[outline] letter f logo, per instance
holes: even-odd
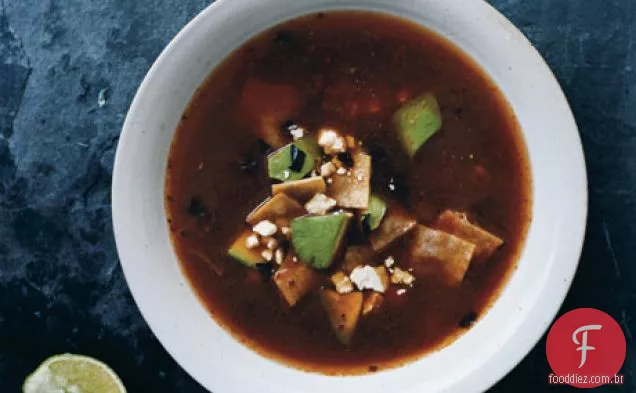
[[[586,360],[586,355],[588,350],[595,350],[596,348],[587,345],[588,331],[593,330],[600,330],[602,327],[602,325],[585,325],[587,326],[582,326],[573,332],[572,339],[575,344],[580,345],[577,349],[577,351],[581,351],[581,362],[578,368],[580,368],[585,364]],[[582,342],[580,343],[577,338],[577,335],[582,332]]]

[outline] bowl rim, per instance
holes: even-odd
[[[501,350],[494,354],[508,361],[495,367],[491,358],[491,367],[483,372],[482,377],[475,377],[474,373],[467,376],[461,386],[479,391],[488,389],[514,368],[537,343],[558,312],[568,292],[577,268],[585,236],[588,204],[587,179],[583,149],[574,117],[556,78],[537,50],[513,24],[488,3],[480,0],[464,0],[464,2],[472,4],[481,3],[480,7],[501,25],[504,30],[512,35],[515,39],[527,44],[527,49],[533,52],[545,77],[549,78],[551,83],[556,86],[559,93],[555,100],[565,104],[565,109],[561,114],[565,123],[570,123],[570,129],[576,131],[574,138],[577,142],[571,147],[575,162],[571,163],[578,178],[573,180],[580,190],[584,190],[579,199],[573,202],[577,216],[568,251],[573,260],[563,270],[565,277],[563,284],[550,292],[551,298],[546,300],[545,294],[541,303],[545,311],[539,312],[539,300],[533,312],[541,316],[530,326],[526,328],[526,338],[513,348],[509,348],[506,356],[501,355]],[[117,247],[125,277],[134,299],[147,324],[170,355],[195,379],[208,389],[212,389],[210,385],[202,380],[201,375],[191,371],[182,355],[175,350],[175,343],[160,332],[151,315],[146,312],[148,300],[146,295],[134,283],[131,264],[123,251],[129,243],[124,240],[127,231],[122,230],[122,218],[125,201],[119,196],[124,184],[122,180],[126,175],[126,165],[123,159],[124,155],[131,154],[127,149],[127,139],[133,131],[136,114],[140,107],[142,101],[147,100],[147,92],[155,76],[160,73],[161,66],[172,54],[175,49],[184,43],[195,28],[214,13],[236,8],[236,3],[247,4],[254,0],[217,0],[204,9],[181,30],[163,50],[146,75],[134,97],[124,124],[114,163],[111,195],[112,199],[113,226]],[[362,5],[359,9],[366,9],[365,3],[382,3],[386,0],[354,0]],[[458,389],[458,385],[447,391],[467,391]],[[426,0],[412,0],[416,3]],[[452,0],[456,3],[462,0]]]

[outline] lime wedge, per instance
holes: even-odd
[[[51,357],[42,363],[32,374],[27,377],[23,386],[23,393],[126,393],[126,390],[118,376],[105,364],[95,359],[80,355],[64,354]]]

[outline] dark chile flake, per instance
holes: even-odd
[[[263,279],[268,280],[272,277],[275,271],[275,267],[274,263],[270,262],[266,263],[262,263],[256,264],[256,268],[258,272],[262,275]]]
[[[361,222],[361,226],[363,233],[368,234],[371,232],[370,221],[371,216],[367,213],[366,215],[365,213]]]
[[[288,131],[294,129],[298,127],[294,122],[293,120],[289,119],[288,119],[281,124],[281,128],[286,131]]]
[[[253,159],[250,157],[244,157],[239,163],[239,165],[240,169],[246,172],[251,172],[258,167],[258,163]]]
[[[289,169],[295,172],[299,172],[303,167],[306,157],[306,153],[296,147],[293,143],[290,150],[291,156],[291,164],[289,167]]]
[[[207,212],[205,206],[200,198],[196,196],[193,196],[190,200],[190,201],[187,207],[187,213],[192,216],[195,217],[201,217],[205,216]]]
[[[406,179],[400,176],[394,175],[389,180],[389,186],[388,184],[389,189],[399,202],[407,202],[409,197],[410,190],[408,185]]]
[[[294,38],[291,34],[286,32],[281,31],[275,34],[274,41],[279,45],[284,46],[292,44],[294,42]]]
[[[371,155],[372,159],[372,165],[378,165],[380,164],[387,159],[387,154],[385,150],[383,148],[376,145],[373,145],[369,147],[369,154]]]
[[[352,168],[354,166],[354,162],[350,152],[346,152],[342,153],[338,153],[337,158],[342,162],[344,166],[348,168]]]
[[[263,154],[267,154],[271,152],[272,151],[272,147],[262,139],[259,139],[258,142],[259,151]]]
[[[477,312],[470,312],[464,316],[459,322],[459,326],[462,328],[468,328],[472,326],[476,320],[477,320],[478,316]]]

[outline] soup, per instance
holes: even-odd
[[[264,355],[294,367],[327,374],[357,374],[395,367],[447,345],[469,329],[487,310],[514,269],[531,217],[531,182],[525,148],[516,119],[498,88],[470,58],[437,34],[395,17],[367,12],[339,11],[305,16],[280,24],[247,41],[220,64],[195,94],[176,131],[169,157],[165,195],[171,234],[183,270],[214,319],[245,344]]]

